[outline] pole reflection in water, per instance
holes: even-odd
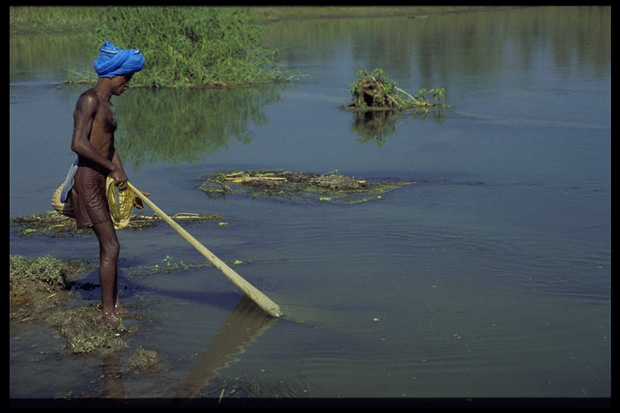
[[[174,399],[189,400],[195,398],[200,392],[202,388],[206,387],[211,379],[219,375],[219,370],[228,366],[231,362],[238,361],[234,356],[244,353],[247,346],[253,342],[272,326],[278,319],[269,315],[248,297],[244,295],[208,346],[208,350],[199,354],[199,360],[189,371],[189,375],[182,381],[175,393]],[[102,397],[114,399],[125,399],[126,393],[122,376],[120,359],[123,352],[115,352],[102,359],[103,386]]]
[[[228,366],[232,362],[239,360],[233,356],[245,353],[247,346],[253,342],[272,326],[276,323],[277,318],[271,317],[248,297],[244,295],[208,346],[208,350],[200,354],[198,362],[189,370],[189,374],[182,382],[178,388],[174,397],[181,399],[191,399],[196,397],[202,389],[207,386],[210,380],[219,375],[219,370]]]

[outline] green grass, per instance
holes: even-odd
[[[103,12],[104,8],[98,7],[58,7],[12,6],[9,8],[10,26],[11,35],[37,33],[90,32],[96,27]]]
[[[488,9],[488,7],[458,6],[367,6],[299,6],[280,6],[278,7],[250,7],[249,10],[250,21],[259,24],[266,24],[283,20],[314,19],[355,18],[394,17],[424,17],[434,14],[475,11],[480,11]]]
[[[253,7],[246,7],[250,23],[262,25],[282,20],[311,19],[322,18],[357,18],[380,17],[422,17],[434,14],[487,10],[491,7],[453,6],[401,6],[367,7],[317,6],[309,6],[295,7],[291,6],[265,7]],[[95,30],[108,7],[62,6],[13,6],[9,8],[10,14],[10,34],[29,33],[43,33],[77,31],[88,32]]]

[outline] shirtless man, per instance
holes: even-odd
[[[106,192],[106,179],[109,175],[122,190],[128,180],[114,145],[114,133],[117,126],[114,108],[110,101],[112,96],[120,96],[128,87],[133,74],[142,68],[144,60],[139,50],[122,50],[107,42],[101,47],[99,58],[93,65],[99,76],[97,86],[83,93],[78,99],[74,113],[74,127],[71,148],[78,156],[78,167],[70,194],[76,217],[77,228],[93,228],[100,244],[100,259],[99,276],[101,285],[102,309],[102,319],[116,327],[121,321],[119,316],[128,313],[120,303],[117,284],[117,265],[120,249],[120,245],[110,215]],[[136,207],[143,209],[141,201],[136,197]],[[147,192],[139,191],[148,196]]]

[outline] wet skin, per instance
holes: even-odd
[[[129,86],[132,74],[114,76],[110,78],[99,78],[98,84],[93,88],[83,93],[78,99],[74,113],[74,128],[71,149],[81,157],[108,170],[110,175],[115,181],[116,185],[125,185],[128,180],[124,170],[119,156],[114,147],[114,135],[117,125],[115,112],[110,100],[112,96],[120,96]],[[99,276],[101,285],[102,307],[102,319],[114,326],[120,325],[120,315],[128,314],[127,310],[123,307],[118,296],[117,275],[117,264],[120,251],[120,245],[112,221],[109,220],[93,225],[93,229],[98,239],[100,247],[100,259]],[[136,207],[143,209],[141,201],[136,197]],[[148,196],[147,192],[139,191]]]

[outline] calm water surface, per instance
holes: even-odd
[[[607,397],[611,395],[610,273],[611,65],[610,8],[552,7],[412,18],[280,22],[267,28],[264,45],[280,49],[284,65],[311,75],[294,84],[229,91],[156,91],[132,89],[113,101],[119,115],[118,145],[130,179],[167,213],[191,212],[223,215],[226,224],[193,224],[186,229],[226,262],[243,261],[235,270],[284,308],[285,318],[271,321],[246,313],[241,293],[215,268],[200,265],[205,259],[172,229],[163,225],[147,232],[121,232],[120,282],[125,303],[145,316],[124,355],[104,360],[61,356],[64,342],[44,327],[10,332],[10,396],[18,398],[77,398],[107,396],[138,398],[219,397],[224,383],[260,381],[263,396],[326,397]],[[74,157],[69,148],[74,104],[82,89],[56,86],[67,77],[63,67],[90,66],[96,53],[72,37],[11,37],[10,108],[10,217],[50,211],[49,199]],[[371,181],[398,180],[414,183],[362,204],[296,203],[238,197],[211,199],[197,187],[214,171],[275,168],[322,173],[334,170]],[[444,86],[451,108],[424,118],[406,114],[372,131],[338,106],[351,102],[347,86],[359,69],[381,68],[406,91]],[[99,259],[96,238],[20,237],[10,230],[10,253],[36,257],[47,254],[60,258]],[[128,368],[126,360],[139,345],[157,351],[162,360],[157,373],[140,375]],[[166,261],[198,265],[190,270],[144,271]],[[112,382],[103,379],[103,368],[122,373]],[[86,300],[99,301],[99,290],[83,293]],[[84,275],[84,281],[98,282],[95,272]]]

